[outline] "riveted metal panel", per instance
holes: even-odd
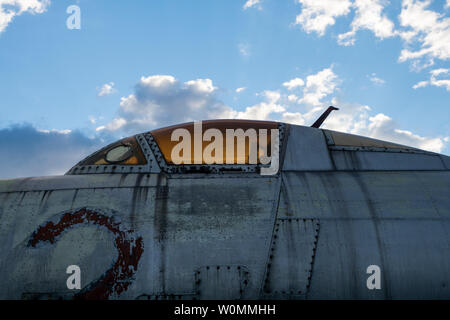
[[[439,155],[429,154],[382,152],[350,151],[344,151],[330,150],[337,170],[446,170]]]
[[[227,266],[245,266],[251,274],[242,296],[246,299],[256,299],[259,295],[259,290],[265,270],[265,264],[273,226],[273,212],[277,205],[279,185],[276,177],[256,179],[239,177],[225,178],[219,179],[210,178],[198,179],[168,179],[168,197],[156,205],[154,239],[150,249],[153,263],[150,268],[157,276],[153,285],[153,293],[162,292],[169,294],[191,293],[196,290],[192,278],[195,271],[206,266],[222,266],[227,273]],[[201,280],[205,288],[205,297],[211,297],[214,284],[202,276]],[[234,284],[231,288],[221,287],[226,292],[237,292]]]
[[[98,174],[109,174],[113,173],[115,174],[120,173],[124,174],[126,173],[130,174],[151,173],[158,173],[161,171],[152,150],[151,149],[144,136],[144,134],[139,134],[135,136],[135,137],[148,163],[144,165],[132,165],[110,164],[88,165],[81,165],[77,164],[66,173],[66,175],[75,175]]]
[[[154,294],[142,294],[137,297],[136,300],[150,300],[161,301],[180,300],[192,300],[196,298],[196,295],[193,293],[170,294],[159,293],[156,293]]]
[[[237,177],[217,179],[166,179],[164,175],[143,175],[112,175],[102,175],[66,176],[55,180],[53,185],[57,189],[44,190],[52,186],[51,179],[25,179],[5,184],[6,193],[0,193],[1,203],[0,249],[8,258],[2,261],[0,273],[15,275],[9,278],[2,278],[0,285],[0,297],[20,299],[43,298],[70,298],[75,293],[63,289],[68,276],[63,268],[69,263],[79,265],[83,275],[82,287],[86,288],[101,277],[114,262],[117,256],[114,237],[108,229],[88,223],[91,217],[77,219],[81,222],[64,231],[53,243],[39,242],[36,248],[26,246],[33,234],[42,228],[52,230],[50,226],[63,226],[61,219],[67,214],[72,215],[84,208],[96,212],[104,219],[109,219],[128,235],[142,238],[143,253],[137,264],[137,271],[124,280],[129,284],[126,290],[114,292],[108,298],[134,299],[141,296],[157,297],[174,296],[191,297],[195,291],[194,272],[202,265],[245,266],[255,275],[249,278],[247,288],[243,293],[244,298],[257,298],[264,271],[266,258],[273,222],[273,212],[277,205],[279,185],[278,177],[252,178]]]
[[[235,265],[214,265],[210,266],[204,266],[196,270],[195,275],[195,286],[196,298],[201,299],[219,299],[232,300],[241,299],[244,295],[246,289],[250,278],[250,272],[245,266]]]
[[[312,173],[290,172],[283,173],[283,184],[278,215],[291,220],[295,217],[320,219],[320,232],[310,286],[306,297],[312,299],[438,299],[445,299],[449,297],[450,262],[447,258],[450,253],[450,248],[448,236],[450,227],[450,202],[448,198],[450,175],[448,171],[423,172],[354,172]],[[366,283],[369,276],[366,271],[369,265],[378,265],[381,270],[381,290],[368,290]]]
[[[266,298],[300,298],[305,297],[310,284],[311,275],[313,268],[315,254],[319,231],[319,221],[314,219],[284,218],[278,218],[276,221],[265,278],[264,289],[264,294]]]
[[[140,134],[135,136],[142,150],[145,155],[148,162],[149,171],[153,173],[157,173],[161,172],[160,168],[156,159],[156,158],[147,141],[144,134]]]
[[[383,235],[380,223],[367,219],[338,219],[320,220],[320,234],[310,286],[308,293],[308,299],[386,299],[390,298],[387,286],[391,284],[387,272],[392,266],[386,264],[384,254],[384,246],[389,244],[382,243]],[[378,265],[381,270],[381,290],[369,290],[365,284],[369,276],[366,271],[369,265]]]
[[[450,299],[450,290],[448,286],[450,278],[450,264],[447,258],[450,253],[448,242],[449,221],[432,220],[367,220],[363,219],[337,220],[321,220],[321,226],[310,290],[308,294],[308,299]],[[367,289],[367,280],[370,275],[366,270],[371,264],[380,267],[380,289],[371,290]]]
[[[283,170],[316,171],[319,170],[333,170],[333,166],[329,156],[326,142],[322,130],[308,127],[291,125],[289,131],[286,150],[284,158]]]

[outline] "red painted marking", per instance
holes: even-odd
[[[125,231],[121,231],[119,223],[114,222],[112,217],[108,217],[93,211],[84,208],[74,212],[65,213],[57,223],[49,222],[45,225],[40,227],[31,237],[29,244],[34,248],[40,241],[47,241],[54,244],[63,231],[76,225],[85,224],[92,224],[104,227],[115,235],[115,245],[118,250],[118,257],[113,266],[102,275],[99,279],[94,281],[76,295],[75,298],[82,299],[107,299],[114,293],[119,295],[128,288],[132,281],[132,277],[137,270],[139,261],[143,252],[143,240],[141,236],[136,239],[130,239],[127,235],[133,232],[133,230]]]

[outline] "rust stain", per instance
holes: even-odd
[[[103,300],[109,298],[113,293],[118,295],[127,290],[133,279],[132,278],[138,267],[138,263],[144,250],[142,236],[135,239],[128,236],[134,230],[122,231],[120,228],[120,223],[114,222],[113,218],[85,208],[72,212],[68,212],[63,215],[57,223],[51,221],[40,227],[31,237],[28,244],[34,248],[40,242],[46,242],[55,243],[60,235],[66,230],[80,224],[91,224],[104,227],[115,235],[115,245],[118,251],[118,257],[113,266],[102,275],[99,279],[94,281],[75,295],[75,299]]]

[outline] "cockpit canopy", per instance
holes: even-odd
[[[70,170],[69,174],[76,172],[101,172],[110,173],[109,167],[114,168],[114,172],[132,172],[131,166],[140,166],[140,170],[133,172],[142,172],[144,166],[156,166],[156,161],[159,166],[168,167],[176,165],[204,165],[219,164],[224,166],[231,165],[259,165],[261,156],[271,154],[272,132],[285,124],[269,121],[231,120],[208,120],[206,121],[185,123],[154,130],[149,132],[126,138],[109,145],[83,160]],[[174,154],[182,159],[181,163],[174,158]],[[185,148],[179,146],[184,142]],[[232,145],[232,150],[228,145]]]

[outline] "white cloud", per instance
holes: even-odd
[[[251,52],[250,54],[250,47],[249,45],[244,43],[240,43],[238,46],[239,51],[242,56],[246,57],[250,56]]]
[[[96,131],[122,131],[128,133],[134,133],[146,131],[156,127],[200,119],[221,118],[231,118],[236,113],[216,97],[217,88],[210,79],[200,79],[192,80],[181,83],[174,77],[169,75],[152,75],[154,76],[142,77],[135,88],[135,92],[126,97],[122,97],[118,114],[113,120],[106,124],[97,127]]]
[[[247,87],[239,87],[241,88],[237,88],[235,91],[236,93],[240,93],[244,91],[246,88]]]
[[[300,78],[295,78],[291,80],[283,83],[283,86],[287,87],[288,90],[292,90],[298,87],[303,86],[304,86],[304,81]]]
[[[332,113],[324,123],[322,127],[333,130],[357,134],[361,134],[363,129],[367,128],[367,120],[371,111],[370,107],[366,105],[352,104],[340,102],[335,100],[332,104],[339,107],[340,110]],[[327,107],[321,107],[323,108],[318,108],[306,114],[308,123],[313,123]]]
[[[159,92],[164,92],[167,90],[171,89],[177,82],[177,81],[173,76],[167,75],[155,75],[153,76],[145,77],[141,77],[140,84],[142,87],[146,87],[151,88],[152,92],[158,93]]]
[[[98,96],[101,97],[109,95],[115,92],[114,86],[114,82],[110,82],[105,84],[99,89],[99,91]]]
[[[73,130],[67,129],[60,130],[56,129],[50,129],[52,130],[46,129],[36,129],[38,132],[43,133],[49,134],[49,133],[66,134],[70,134],[72,131]]]
[[[345,33],[343,33],[338,35],[338,44],[344,46],[351,46],[355,44],[355,31],[349,31]]]
[[[394,23],[382,13],[387,2],[383,0],[355,0],[352,6],[355,10],[355,16],[351,24],[351,30],[346,33],[338,35],[338,43],[342,45],[353,45],[355,40],[354,38],[357,31],[362,29],[366,29],[372,31],[376,37],[382,39],[395,36],[396,34]]]
[[[308,104],[314,106],[320,106],[323,104],[322,99],[332,93],[335,89],[338,83],[337,81],[337,77],[334,73],[331,68],[326,68],[316,74],[307,76],[306,81],[306,85],[303,91],[303,97],[298,102]]]
[[[424,137],[406,130],[398,128],[398,126],[391,117],[381,113],[374,113],[368,105],[352,104],[339,101],[335,98],[331,98],[337,87],[340,82],[337,75],[333,72],[331,68],[326,68],[316,73],[306,77],[306,85],[303,91],[303,96],[296,100],[290,93],[282,94],[277,103],[285,107],[286,111],[279,114],[273,112],[272,117],[280,115],[280,121],[302,125],[310,125],[316,120],[327,107],[328,103],[340,107],[339,111],[333,113],[325,122],[322,127],[334,130],[366,136],[389,141],[440,153],[449,141],[449,137]],[[447,69],[439,69],[432,72],[435,76],[445,74]],[[382,79],[378,79],[374,73],[369,76],[378,80],[371,80],[377,82]],[[285,99],[287,106],[279,103]],[[301,102],[299,104],[288,104],[294,102]]]
[[[371,82],[372,82],[377,85],[381,85],[385,84],[385,80],[382,79],[378,77],[377,76],[375,73],[372,73],[369,78]]]
[[[261,8],[260,4],[261,0],[247,0],[244,5],[243,8],[245,10],[249,8],[254,7],[259,8],[257,9],[261,10]]]
[[[0,0],[0,33],[2,33],[15,17],[20,15],[24,13],[39,14],[45,12],[47,8],[50,4],[50,0]]]
[[[304,117],[301,113],[297,112],[294,113],[290,112],[284,112],[281,119],[283,122],[290,123],[298,125],[305,125],[305,121]]]
[[[435,69],[430,71],[431,75],[435,77],[441,74],[446,74],[450,72],[450,69],[442,68],[438,68],[440,69]]]
[[[324,35],[326,28],[335,24],[335,18],[347,15],[350,11],[351,2],[348,0],[335,1],[337,0],[297,0],[302,6],[302,10],[300,14],[296,16],[296,20],[295,24],[300,24],[307,33],[316,32],[320,36]]]
[[[294,94],[292,94],[287,97],[289,102],[297,102],[299,99],[299,97]]]
[[[339,45],[349,46],[354,44],[356,35],[358,30],[370,30],[377,38],[382,39],[400,36],[404,43],[398,59],[399,62],[411,61],[413,69],[419,71],[433,65],[435,59],[446,60],[450,59],[450,18],[443,12],[438,12],[430,9],[431,0],[402,0],[402,5],[398,20],[399,24],[397,27],[384,11],[390,2],[386,0],[344,0],[340,1],[334,0],[297,0],[302,6],[302,11],[296,18],[296,24],[300,24],[307,33],[315,32],[320,36],[324,35],[328,27],[334,25],[336,18],[347,15],[351,11],[355,12],[350,27],[350,31],[337,35],[337,41]],[[444,4],[444,9],[449,9],[449,0]]]
[[[405,41],[407,48],[403,49],[398,60],[402,62],[409,60],[413,60],[417,61],[424,60],[429,64],[426,66],[433,65],[433,59],[437,58],[443,60],[450,59],[450,18],[432,10],[427,9],[431,2],[430,0],[421,1],[409,0],[403,0],[402,6],[402,10],[399,16],[400,25],[406,28],[407,33],[400,34]]]
[[[364,134],[375,137],[379,139],[386,140],[431,151],[436,152],[441,152],[449,138],[445,137],[437,137],[433,138],[423,137],[406,130],[397,129],[395,123],[392,118],[381,113],[380,113],[372,117],[369,117],[368,124],[365,128],[358,130],[357,134]]]
[[[212,80],[208,79],[198,79],[196,80],[192,80],[185,82],[185,86],[189,89],[190,89],[200,94],[209,94],[216,90],[217,88],[213,86]]]
[[[427,86],[430,83],[427,81],[421,81],[417,83],[418,84],[413,85],[413,89],[416,89]]]
[[[279,91],[275,91],[267,90],[262,93],[263,98],[264,96],[268,102],[273,104],[279,101],[281,97],[281,95]]]
[[[290,93],[287,86],[281,85],[281,90],[267,90],[257,95],[261,101],[246,107],[241,111],[232,108],[220,101],[217,95],[218,90],[210,79],[200,79],[187,81],[183,83],[169,75],[156,75],[142,78],[136,86],[134,93],[122,98],[117,117],[112,121],[97,128],[97,131],[134,133],[146,131],[159,127],[195,120],[214,119],[232,119],[274,120],[303,125],[311,125],[329,105],[339,106],[340,111],[335,112],[325,121],[323,128],[362,135],[407,145],[432,151],[441,152],[448,142],[448,137],[425,137],[399,127],[388,115],[373,112],[369,106],[342,102],[333,97],[341,82],[330,66],[306,77],[305,84],[299,96]],[[446,74],[444,69],[437,69],[432,72],[434,76]]]
[[[335,24],[335,18],[347,15],[351,10],[355,10],[355,15],[351,24],[351,28],[348,32],[338,35],[338,43],[346,46],[354,44],[356,32],[359,30],[366,29],[372,31],[376,37],[383,39],[397,35],[394,24],[383,12],[387,2],[384,0],[355,0],[352,2],[349,0],[343,0],[339,1],[333,0],[298,0],[302,5],[302,11],[296,18],[296,24],[300,24],[307,33],[313,32],[317,32],[319,36],[324,35],[326,28]]]
[[[267,120],[272,119],[271,116],[274,113],[280,113],[285,111],[285,108],[281,105],[268,102],[262,102],[255,105],[247,107],[244,112],[240,112],[234,113],[232,118],[241,119],[263,120]]]
[[[441,87],[445,87],[447,91],[450,91],[450,79],[437,79],[438,76],[446,74],[450,74],[450,69],[441,68],[439,69],[435,69],[430,71],[431,76],[429,80],[425,81],[421,81],[414,85],[412,89],[416,89],[430,85],[431,86]]]
[[[423,137],[406,130],[394,129],[397,136],[395,140],[401,143],[406,145],[417,146],[418,148],[434,152],[441,152],[446,144],[450,138],[446,137],[429,138]]]
[[[112,131],[116,131],[122,128],[128,123],[127,120],[121,117],[119,117],[114,119],[106,125],[100,126],[96,128],[96,130],[97,132],[105,130]]]
[[[103,116],[97,117],[91,115],[87,117],[89,118],[88,119],[89,123],[95,125],[93,124],[99,123],[97,122],[104,119],[104,117]]]
[[[266,100],[252,106],[247,107],[244,112],[240,112],[234,111],[230,114],[232,118],[243,119],[262,120],[266,120],[271,119],[271,115],[281,113],[285,111],[285,107],[278,103],[282,95],[277,91],[273,91],[267,90],[261,94]]]

